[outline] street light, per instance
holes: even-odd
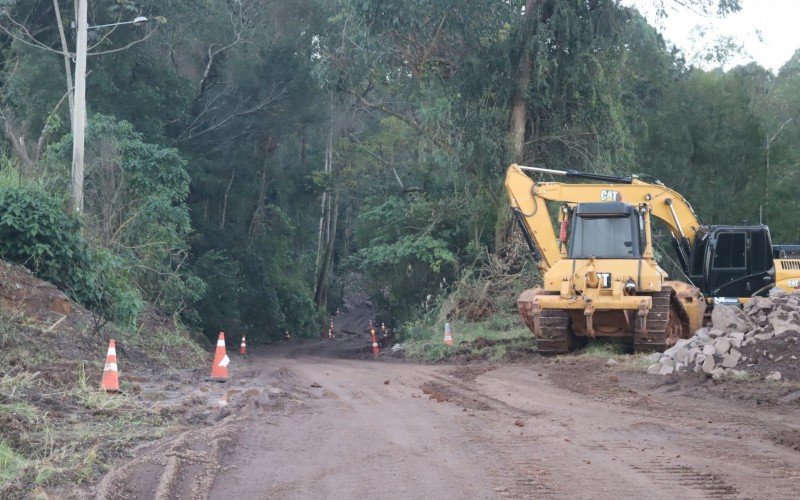
[[[77,21],[76,28],[75,74],[74,91],[73,138],[72,173],[72,185],[74,210],[78,212],[83,211],[84,159],[84,150],[86,119],[86,67],[88,30],[123,25],[131,25],[138,26],[149,22],[146,17],[140,16],[130,21],[93,26],[88,26],[88,0],[76,0]]]
[[[99,25],[91,26],[87,26],[87,30],[100,29],[98,28],[113,27],[123,25],[129,25],[140,26],[148,22],[148,18],[143,16],[139,16],[131,21],[121,22]]]

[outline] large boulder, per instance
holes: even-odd
[[[712,324],[714,328],[730,332],[744,332],[754,328],[755,326],[748,316],[740,309],[737,307],[716,304],[712,312]]]
[[[749,315],[769,313],[774,307],[774,303],[771,298],[763,297],[755,297],[745,304],[743,310]]]
[[[784,319],[780,317],[774,317],[770,319],[770,324],[775,335],[775,336],[779,336],[785,333],[798,333],[800,330],[800,326],[797,325],[797,321],[792,319]]]

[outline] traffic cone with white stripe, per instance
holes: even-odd
[[[444,340],[444,344],[448,346],[453,346],[453,343],[451,327],[449,323],[445,323]]]
[[[118,370],[115,346],[115,342],[112,338],[109,343],[105,365],[100,387],[107,392],[119,392],[119,387]]]
[[[374,327],[370,321],[370,332],[372,339],[372,351],[373,355],[378,356],[379,354],[379,346],[377,341],[376,332]]]
[[[210,378],[215,381],[224,382],[228,379],[228,367],[230,360],[226,353],[226,347],[225,343],[224,332],[220,332],[217,343],[214,359],[211,370]]]
[[[247,353],[245,337],[243,334],[241,341],[239,351],[240,354],[244,355],[248,354]]]

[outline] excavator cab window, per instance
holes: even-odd
[[[705,273],[707,256],[706,255],[706,249],[708,245],[709,237],[708,233],[698,232],[696,239],[695,249],[692,253],[690,274],[693,282],[698,279],[703,279]]]
[[[718,235],[712,269],[742,269],[746,268],[746,234],[743,232],[731,232],[729,233],[722,233]]]
[[[569,258],[582,259],[592,257],[618,259],[630,259],[641,258],[641,242],[638,213],[632,206],[624,203],[607,202],[609,203],[582,203],[576,207],[572,221],[568,251]]]

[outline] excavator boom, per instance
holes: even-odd
[[[505,183],[512,208],[542,259],[541,267],[548,270],[563,256],[556,237],[545,202],[550,201],[574,204],[596,202],[623,202],[636,206],[646,204],[650,207],[651,215],[661,220],[679,243],[681,258],[686,262],[700,224],[690,204],[678,193],[660,183],[648,183],[634,177],[619,177],[596,174],[529,167],[512,164],[508,169]],[[608,182],[584,184],[551,182],[534,182],[524,171],[531,171],[562,176],[604,181]]]

